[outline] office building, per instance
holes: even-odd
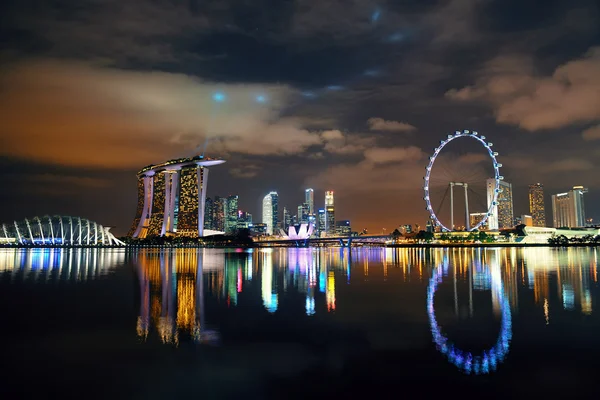
[[[215,196],[213,203],[213,224],[212,229],[216,231],[225,232],[226,199],[218,196]]]
[[[322,237],[325,234],[326,230],[326,216],[325,209],[320,209],[318,210],[317,221],[317,233],[318,237]]]
[[[283,210],[283,228],[286,233],[290,225],[292,225],[292,217],[286,207],[284,207]]]
[[[214,228],[214,203],[213,199],[207,197],[205,201],[205,209],[204,228],[208,230],[213,230]]]
[[[278,195],[276,191],[272,191],[263,198],[262,210],[263,214],[262,222],[267,226],[266,231],[268,235],[272,235],[277,232],[278,220]]]
[[[335,219],[334,192],[333,191],[325,191],[325,231],[328,236],[335,236],[336,232]]]
[[[488,218],[488,228],[492,230],[512,228],[514,225],[513,200],[512,191],[512,185],[504,180],[500,180],[496,205],[491,205],[494,195],[495,183],[495,179],[491,178],[486,180],[487,194],[487,200],[488,210],[491,206],[491,214]]]
[[[405,234],[410,234],[413,232],[412,227],[412,225],[408,224],[404,224],[406,225],[401,225],[399,228],[400,233],[404,235]]]
[[[135,238],[144,238],[150,236],[162,236],[168,234],[193,237],[204,236],[204,226],[206,191],[208,176],[208,167],[224,163],[224,160],[206,158],[202,156],[173,160],[159,164],[147,166],[138,172],[138,201],[135,217],[128,235]]]
[[[520,224],[527,226],[534,226],[533,223],[533,217],[530,215],[521,215],[519,219],[519,224]]]
[[[533,225],[531,226],[540,227],[546,227],[546,222],[543,185],[541,183],[537,183],[529,185],[529,207]]]
[[[298,206],[297,210],[298,212],[297,216],[300,224],[308,224],[309,222],[309,216],[310,216],[308,203],[302,203],[304,204]]]
[[[470,213],[469,216],[469,226],[472,228],[476,226],[478,224],[484,219],[487,214],[488,213]],[[482,230],[487,230],[488,226],[488,220],[487,220],[477,229]]]
[[[237,229],[238,218],[239,206],[239,200],[237,195],[231,195],[226,198],[224,205],[224,230],[226,234],[230,234],[234,233]]]
[[[312,188],[309,188],[305,190],[305,202],[308,206],[308,213],[309,215],[313,215],[315,214],[314,205],[314,192]]]
[[[576,186],[568,192],[552,195],[553,224],[555,228],[570,227],[582,227],[586,226],[586,223],[583,194],[587,193],[587,189],[582,186]]]
[[[237,224],[237,229],[248,229],[252,224],[252,214],[241,210],[240,209],[238,213]]]
[[[341,236],[350,236],[352,231],[351,229],[351,225],[349,220],[343,220],[341,221],[336,221],[336,235]]]

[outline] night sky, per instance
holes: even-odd
[[[115,234],[125,234],[133,220],[136,204],[136,171],[149,164],[202,153],[228,161],[210,171],[208,196],[238,194],[240,206],[260,222],[262,197],[271,190],[279,191],[281,205],[295,210],[308,186],[315,189],[315,207],[323,207],[325,190],[335,190],[337,219],[350,219],[354,230],[392,229],[401,224],[424,224],[427,218],[421,186],[429,156],[440,140],[456,130],[475,129],[494,143],[505,179],[514,185],[515,215],[528,213],[527,184],[538,182],[545,184],[547,219],[551,223],[550,195],[581,185],[590,188],[585,200],[588,217],[600,219],[600,31],[600,4],[595,0],[566,1],[466,0],[441,1],[215,0],[103,0],[53,1],[5,0],[0,6],[0,222],[47,214],[79,215],[114,227]],[[453,159],[464,168],[485,168],[485,159],[469,147]]]

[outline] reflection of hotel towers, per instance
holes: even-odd
[[[173,252],[155,253],[139,252],[136,260],[141,292],[140,315],[138,319],[137,330],[139,336],[145,340],[148,336],[151,323],[155,325],[162,343],[179,344],[179,332],[187,332],[195,341],[204,341],[213,337],[214,333],[206,330],[204,322],[203,276],[202,257],[201,252],[178,250]]]
[[[534,290],[535,303],[543,305],[547,322],[549,322],[551,291],[549,277],[549,272],[556,272],[556,293],[563,309],[569,311],[580,308],[582,313],[587,314],[592,313],[592,296],[591,291],[592,283],[598,283],[597,268],[598,250],[587,248],[571,248],[558,253],[546,248],[529,248],[523,250],[524,265],[527,270],[527,279],[529,288]]]
[[[9,273],[13,278],[39,281],[46,281],[52,276],[61,281],[73,281],[77,282],[91,280],[104,275],[114,268],[123,263],[126,254],[121,250],[113,249],[41,249],[5,249],[0,251],[0,273]]]
[[[200,156],[190,158],[173,160],[160,164],[148,166],[138,172],[138,200],[136,214],[129,235],[136,238],[144,238],[152,235],[161,236],[167,233],[175,233],[179,235],[195,237],[204,235],[204,217],[208,171],[208,166],[218,165],[226,161],[205,158]]]

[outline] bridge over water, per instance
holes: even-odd
[[[390,239],[390,235],[361,235],[357,236],[341,236],[318,238],[311,238],[299,240],[297,239],[261,240],[254,241],[254,245],[258,247],[273,247],[277,246],[286,247],[306,247],[327,245],[345,247],[350,247],[353,245],[383,245],[386,241]]]

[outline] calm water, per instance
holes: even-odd
[[[355,396],[433,397],[438,395],[494,398],[536,395],[595,398],[600,361],[600,312],[597,262],[599,250],[587,248],[457,249],[336,249],[174,250],[0,250],[0,304],[3,371],[0,395],[16,397],[141,398],[325,398]]]

